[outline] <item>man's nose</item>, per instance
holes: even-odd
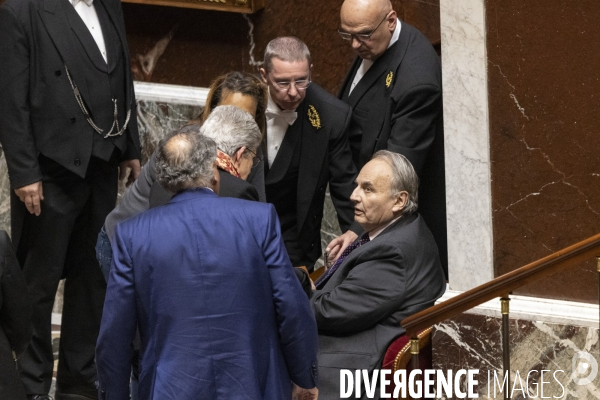
[[[351,43],[352,47],[354,50],[358,50],[362,44],[356,37],[352,36],[352,40]]]
[[[359,188],[355,188],[352,193],[350,197],[350,200],[355,204],[359,202],[359,199],[357,195],[357,189]]]
[[[290,86],[288,90],[288,95],[291,97],[295,98],[298,94],[298,90],[296,86],[295,82],[290,82]]]

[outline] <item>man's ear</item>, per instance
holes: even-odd
[[[407,191],[402,191],[396,196],[396,200],[391,210],[395,213],[402,211],[406,206],[408,201],[409,195]]]
[[[234,155],[233,160],[236,164],[237,163],[243,158],[243,155],[247,148],[245,147],[247,146],[243,146],[237,150]]]
[[[388,18],[388,21],[392,20],[392,22],[389,23],[389,30],[393,33],[396,27],[398,21],[396,12],[393,9],[392,11]],[[393,17],[393,20],[392,19]]]
[[[267,79],[266,78],[266,71],[265,69],[261,67],[260,70],[260,74],[262,79],[266,84]]]

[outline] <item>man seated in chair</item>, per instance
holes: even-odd
[[[96,354],[100,399],[129,400],[129,380],[133,338],[138,325],[141,339],[139,399],[184,400],[209,399],[213,400],[250,399],[279,400],[297,398],[317,399],[316,378],[317,329],[307,298],[302,291],[286,252],[274,207],[269,204],[217,196],[219,175],[215,163],[217,151],[215,143],[206,136],[191,132],[180,131],[160,141],[156,162],[156,176],[161,185],[175,195],[168,204],[151,209],[118,224],[115,231],[113,257]]]
[[[355,205],[354,213],[355,219],[365,231],[315,283],[316,289],[311,296],[311,303],[316,319],[319,332],[319,398],[327,400],[340,398],[340,369],[368,369],[371,373],[376,368],[380,368],[386,349],[393,340],[406,331],[399,325],[403,319],[432,305],[445,291],[445,280],[436,244],[431,232],[417,211],[418,178],[410,162],[402,155],[383,150],[376,153],[362,169],[356,180],[357,186],[350,197]],[[364,386],[360,393],[366,398]],[[377,388],[376,399],[381,391]]]

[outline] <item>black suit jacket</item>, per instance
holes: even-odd
[[[348,96],[349,89],[362,59],[356,58],[338,96],[352,107],[353,117],[350,132],[353,159],[359,170],[376,151],[385,149],[404,155],[412,164],[420,178],[419,199],[419,211],[431,229],[439,248],[442,265],[447,272],[447,245],[444,150],[442,92],[441,64],[438,56],[428,39],[420,31],[403,21],[399,38],[383,55],[378,58]]]
[[[86,121],[67,78],[64,65],[68,67],[72,78],[95,121],[106,131],[112,121],[112,103],[109,98],[104,101],[105,106],[97,108],[98,96],[91,88],[96,88],[97,83],[90,79],[90,71],[95,72],[94,68],[107,72],[118,81],[124,83],[124,87],[115,89],[116,97],[121,99],[122,110],[119,114],[120,127],[124,124],[126,111],[130,107],[132,112],[127,131],[121,136],[109,139],[119,151],[121,160],[139,158],[139,141],[137,127],[136,110],[123,17],[120,0],[95,0],[96,9],[102,8],[102,15],[107,15],[117,32],[104,32],[108,53],[108,66],[104,61],[91,35],[68,0],[6,0],[0,8],[0,52],[2,59],[0,66],[0,140],[5,151],[12,188],[17,188],[41,180],[42,176],[38,163],[39,152],[81,177],[86,173],[96,133]],[[115,68],[115,61],[120,54],[124,68]]]
[[[218,169],[220,181],[219,197],[229,197],[257,201],[259,200],[258,192],[254,186],[244,180],[236,177],[225,171]],[[165,190],[157,181],[154,181],[150,190],[149,207],[151,208],[166,204],[170,201],[173,195]]]
[[[354,223],[354,206],[350,200],[350,196],[355,186],[356,168],[353,164],[347,134],[351,119],[351,109],[313,82],[307,90],[306,97],[297,109],[298,116],[295,122],[288,129],[285,133],[301,141],[301,154],[297,190],[297,204],[296,208],[298,237],[305,253],[315,261],[321,256],[320,232],[326,188],[328,183],[332,200],[336,210],[340,226],[343,232],[349,229],[360,230],[359,226]],[[294,147],[286,147],[282,145],[270,169],[265,163],[266,172],[265,185],[279,181],[287,172],[291,161]],[[314,126],[308,112],[314,109],[318,115],[318,124],[313,117]],[[267,154],[266,148],[262,151]]]
[[[10,239],[5,231],[0,231],[0,253],[2,257],[0,261],[0,397],[8,399],[25,399],[25,392],[17,371],[15,362],[13,358],[13,351],[18,355],[24,351],[31,337],[31,317],[32,309],[28,299],[26,282],[14,253]]]
[[[319,394],[325,399],[339,398],[340,369],[369,369],[380,368],[386,349],[393,340],[406,331],[399,325],[403,319],[432,305],[445,292],[445,280],[436,245],[431,233],[421,216],[416,213],[401,218],[383,231],[377,237],[352,251],[321,289],[313,292],[311,302],[319,331]]]

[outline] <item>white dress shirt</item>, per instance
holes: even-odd
[[[84,1],[79,1],[73,6],[87,27],[89,31],[94,39],[98,47],[105,62],[107,62],[107,58],[106,49],[105,43],[100,24],[97,13],[93,5],[88,6]],[[72,5],[76,0],[70,0]]]
[[[297,113],[294,111],[281,110],[277,105],[269,93],[268,98],[268,103],[266,112],[267,124],[267,156],[269,167],[272,165],[283,140],[288,127],[293,124],[297,117]]]
[[[373,65],[374,61],[368,60],[363,59],[356,73],[350,89],[349,94],[351,93],[355,87],[370,68]],[[398,39],[400,34],[401,28],[401,21],[397,18],[397,24],[387,48],[391,47]]]

